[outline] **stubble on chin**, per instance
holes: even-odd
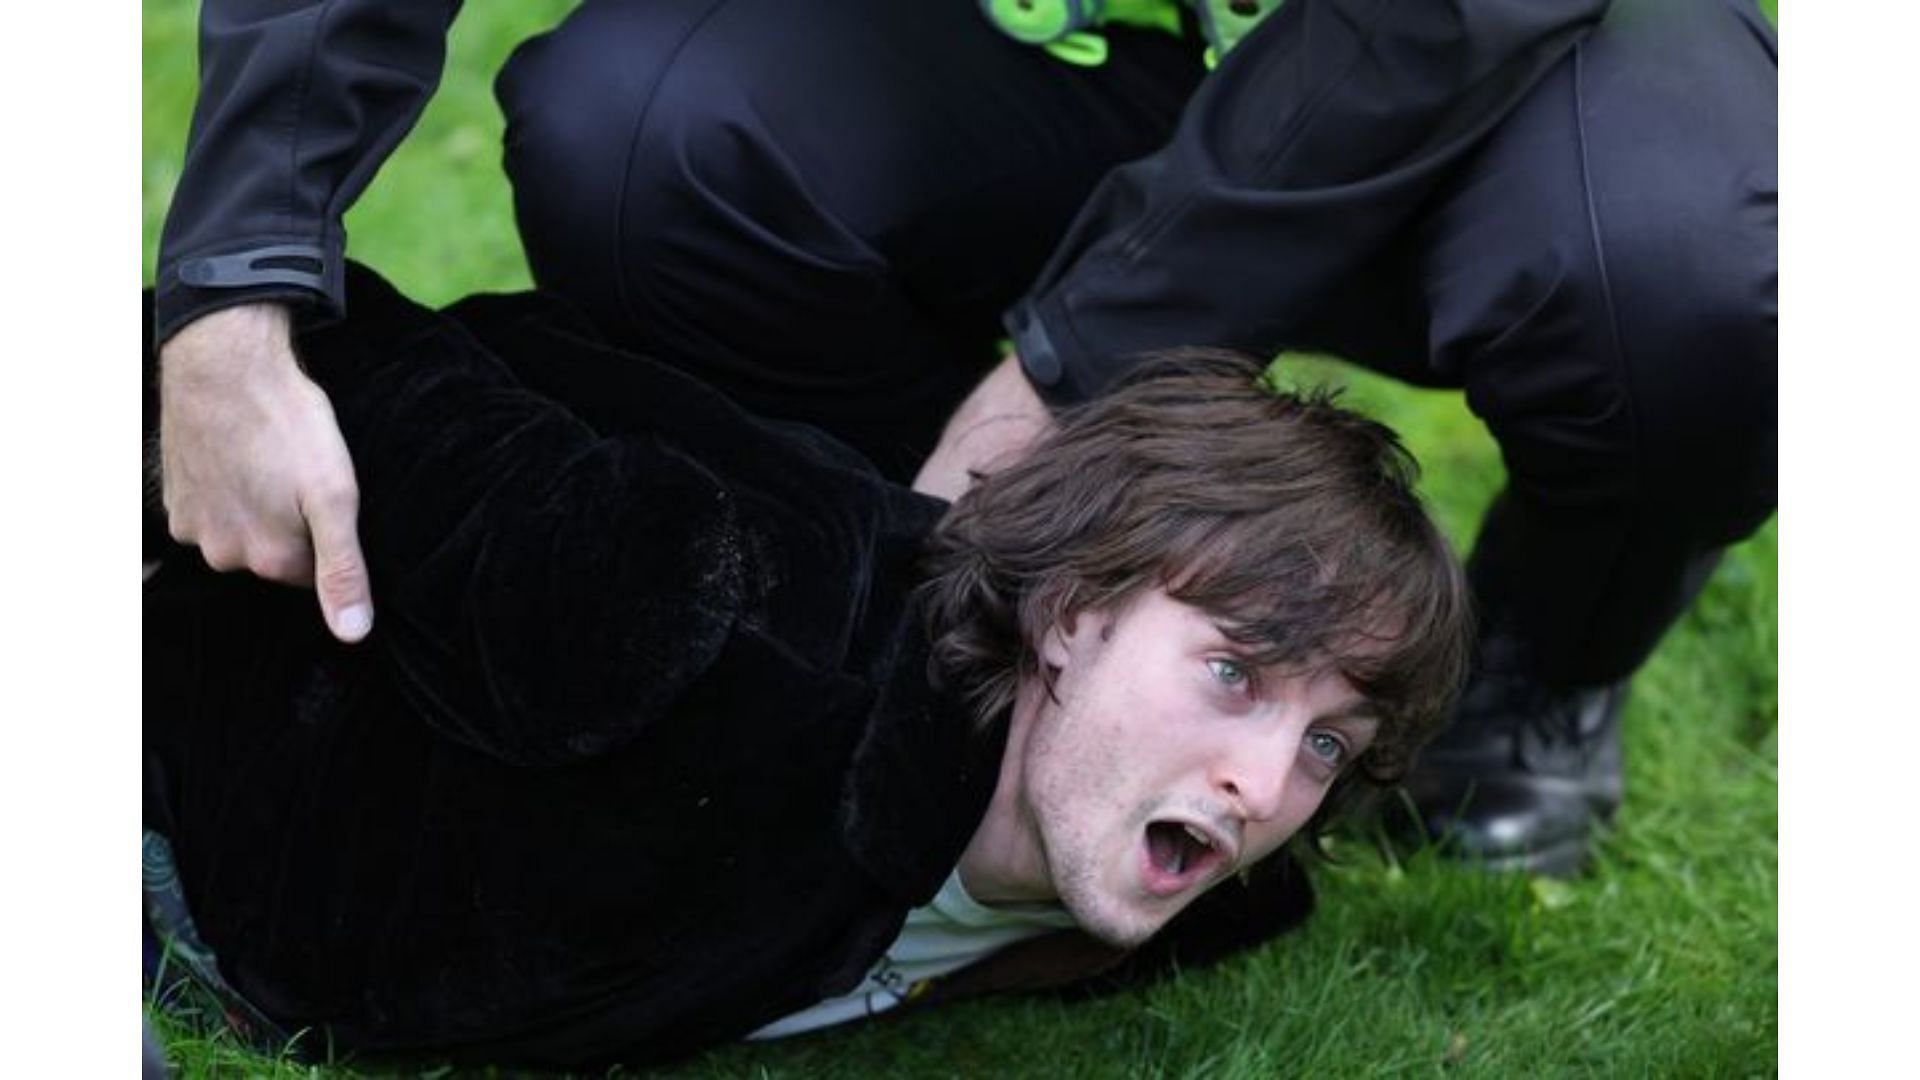
[[[1079,902],[1088,899],[1067,897],[1063,892],[1063,900],[1069,912],[1083,931],[1103,943],[1117,948],[1132,949],[1144,944],[1163,926],[1163,920],[1152,918],[1138,911],[1112,911],[1113,903]]]
[[[1083,863],[1055,867],[1056,895],[1084,932],[1108,945],[1125,949],[1135,948],[1145,943],[1163,926],[1168,916],[1156,910],[1142,898],[1132,899],[1103,887],[1093,866]]]

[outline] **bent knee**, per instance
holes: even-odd
[[[662,89],[682,50],[714,5],[713,0],[675,0],[644,4],[595,3],[588,0],[555,29],[521,44],[498,75],[494,90],[507,122],[503,162],[513,189],[517,222],[537,281],[591,302],[618,274],[627,193],[658,178],[634,174],[652,163],[635,149],[643,124],[650,124],[661,111],[683,110],[697,102],[663,98]]]
[[[1608,250],[1606,260],[1564,259],[1555,273],[1513,293],[1536,297],[1493,346],[1477,351],[1467,369],[1469,399],[1501,444],[1513,482],[1532,496],[1561,505],[1606,506],[1683,523],[1704,541],[1726,544],[1751,532],[1772,512],[1777,496],[1777,329],[1771,251],[1737,260],[1654,242],[1634,250]]]
[[[1777,438],[1777,261],[1771,188],[1747,199],[1640,223],[1630,235],[1616,229],[1607,260],[1624,367],[1638,434],[1638,464],[1646,488],[1660,498],[1685,497],[1711,506],[1713,516],[1747,525],[1730,527],[1744,534],[1770,513],[1775,501]]]
[[[510,168],[518,163],[530,179],[541,166],[576,167],[626,155],[638,119],[650,108],[662,78],[716,4],[714,0],[667,0],[640,5],[587,1],[551,30],[518,45],[496,79],[495,93],[507,121],[507,157]]]
[[[765,62],[780,22],[707,0],[671,0],[647,4],[586,3],[555,31],[520,46],[495,87],[508,121],[504,163],[514,189],[517,222],[537,282],[582,300],[599,322],[612,310],[630,321],[647,321],[650,294],[667,281],[675,292],[774,256],[794,274],[870,278],[870,253],[833,210],[817,203],[809,176],[820,164],[782,145],[805,141],[771,130],[766,102],[804,99],[780,66]]]

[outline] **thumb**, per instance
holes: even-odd
[[[371,589],[357,534],[357,499],[332,500],[326,508],[308,516],[314,554],[314,584],[325,620],[335,637],[348,644],[357,643],[371,631],[373,619]]]

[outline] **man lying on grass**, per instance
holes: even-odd
[[[1462,669],[1468,619],[1458,566],[1410,488],[1413,463],[1385,428],[1319,400],[1273,393],[1252,361],[1200,353],[1161,363],[1065,420],[1037,453],[976,485],[952,507],[894,484],[817,430],[753,418],[687,374],[604,348],[560,303],[540,295],[474,297],[434,314],[357,269],[352,317],[302,337],[305,365],[333,402],[362,483],[359,524],[384,616],[368,644],[341,647],[311,615],[306,593],[209,571],[191,550],[171,549],[145,585],[145,789],[150,921],[260,1033],[362,1056],[552,1064],[655,1060],[731,1039],[787,1033],[969,992],[1148,974],[1262,941],[1303,917],[1310,894],[1279,850],[1355,778],[1393,778],[1441,718]]]

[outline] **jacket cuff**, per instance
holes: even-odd
[[[1064,312],[1056,300],[1036,300],[1030,297],[1022,300],[1006,313],[1003,323],[1025,375],[1043,401],[1054,409],[1077,405],[1097,395],[1109,380],[1089,370],[1085,351],[1071,332]]]
[[[266,243],[229,252],[197,255],[162,261],[156,279],[155,326],[156,344],[163,344],[187,324],[214,311],[246,303],[283,302],[295,310],[297,327],[304,329],[339,319],[345,312],[344,257],[334,244],[325,248],[309,243]]]

